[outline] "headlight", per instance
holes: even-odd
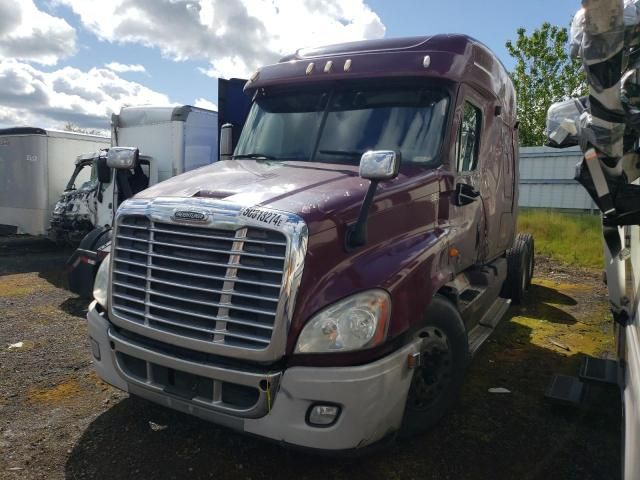
[[[102,261],[98,269],[94,284],[93,295],[95,299],[102,307],[107,308],[109,273],[110,255],[109,253]]]
[[[391,301],[387,291],[377,289],[363,292],[356,294],[339,301],[316,314],[305,326],[300,335],[294,353],[320,353],[349,351],[370,348],[382,343],[386,337],[387,329],[391,308]]]

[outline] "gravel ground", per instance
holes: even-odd
[[[546,404],[542,394],[553,372],[575,373],[582,354],[609,355],[613,350],[610,322],[599,272],[573,268],[541,259],[528,303],[511,309],[492,340],[482,348],[470,367],[462,398],[455,410],[427,435],[399,442],[372,455],[359,458],[336,458],[311,455],[236,433],[128,396],[101,382],[92,371],[84,317],[86,304],[62,288],[62,266],[69,253],[34,249],[17,252],[0,248],[0,479],[58,478],[249,479],[283,478],[310,479],[617,479],[620,471],[620,403],[616,389],[592,388],[585,407],[567,410]],[[506,387],[511,393],[489,394],[490,387]]]

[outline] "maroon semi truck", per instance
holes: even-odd
[[[520,301],[534,273],[532,237],[516,235],[518,150],[514,89],[502,63],[481,43],[461,34],[358,42],[300,51],[254,73],[244,89],[254,102],[232,153],[232,126],[224,126],[220,162],[159,183],[125,202],[118,210],[109,262],[102,263],[87,318],[95,367],[101,378],[126,392],[225,426],[287,444],[325,450],[357,449],[428,428],[445,414],[457,396],[469,360],[496,327],[512,300]],[[135,162],[135,152],[114,152],[125,169]]]

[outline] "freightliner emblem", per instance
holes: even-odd
[[[179,210],[174,212],[173,217],[174,220],[183,222],[187,222],[202,223],[206,222],[208,218],[208,214],[204,212],[191,210]]]

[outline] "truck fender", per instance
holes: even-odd
[[[94,281],[98,268],[104,257],[98,253],[98,249],[111,241],[111,237],[112,231],[111,227],[106,227],[100,226],[91,231],[83,238],[78,247],[67,261],[65,270],[70,291],[74,292],[83,298],[92,298]]]

